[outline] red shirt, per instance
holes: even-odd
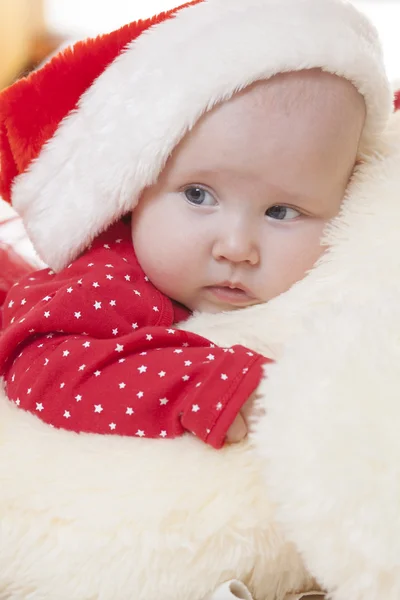
[[[187,318],[191,313],[159,292],[148,280],[137,261],[131,241],[130,227],[120,222],[98,237],[86,253],[58,274],[46,269],[26,276],[10,290],[4,305],[4,331],[0,339],[0,374],[4,376],[8,397],[19,407],[34,414],[53,426],[74,431],[155,438],[173,438],[189,431],[216,449],[223,445],[226,433],[242,406],[259,384],[265,358],[241,346],[235,346],[229,349],[216,347],[203,337],[173,328],[174,324]]]

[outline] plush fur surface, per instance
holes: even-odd
[[[4,149],[6,194],[16,173],[21,173],[12,183],[12,203],[20,214],[41,258],[55,270],[65,267],[103,228],[134,207],[142,190],[155,181],[174,147],[205,111],[253,82],[281,72],[318,67],[347,78],[355,84],[366,99],[368,116],[363,140],[367,146],[385,126],[390,113],[392,100],[375,29],[349,2],[338,0],[245,0],[205,0],[191,3],[173,14],[130,27],[64,53],[64,58],[56,59],[40,73],[20,85],[0,102],[0,119],[3,123],[0,141]]]
[[[375,156],[368,160],[353,183],[351,198],[328,238],[334,247],[324,262],[310,277],[306,285],[313,290],[314,302],[302,308],[307,330],[291,343],[288,350],[270,372],[270,378],[262,387],[269,416],[258,426],[257,444],[268,461],[267,478],[272,499],[276,502],[278,519],[291,540],[296,542],[311,570],[332,593],[334,600],[397,600],[400,596],[400,448],[399,435],[400,413],[400,230],[400,117],[396,115]]]
[[[245,444],[216,452],[190,437],[168,441],[127,439],[73,434],[54,430],[19,410],[2,397],[0,404],[0,596],[4,600],[120,600],[200,600],[226,580],[237,578],[246,583],[253,592],[256,600],[282,600],[287,591],[298,586],[310,589],[311,583],[293,546],[287,544],[273,522],[271,509],[261,477],[262,469],[250,446]]]
[[[127,600],[199,600],[223,581],[233,578],[244,580],[258,600],[281,600],[291,588],[311,589],[312,581],[303,568],[302,556],[309,571],[331,592],[334,600],[397,600],[400,596],[400,444],[399,440],[400,340],[400,116],[395,115],[372,156],[367,156],[354,177],[342,213],[327,234],[333,248],[303,281],[268,304],[234,313],[193,317],[185,326],[222,344],[242,343],[278,358],[260,388],[260,402],[267,410],[246,442],[217,452],[189,437],[173,440],[142,440],[72,434],[51,429],[2,398],[0,402],[0,595],[5,600]]]

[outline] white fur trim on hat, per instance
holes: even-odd
[[[320,67],[352,81],[365,98],[368,113],[363,140],[371,140],[383,130],[392,109],[391,94],[383,66],[381,51],[374,26],[349,3],[339,0],[206,0],[178,11],[175,17],[154,26],[129,45],[82,96],[77,108],[62,121],[55,135],[44,147],[27,172],[15,179],[12,202],[23,218],[29,234],[43,260],[57,271],[79,254],[100,231],[135,206],[143,189],[155,181],[174,147],[205,111],[253,82],[283,72]]]

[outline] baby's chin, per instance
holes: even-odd
[[[193,307],[188,307],[192,312],[214,314],[229,312],[235,312],[233,311],[243,310],[249,307],[247,306],[237,306],[230,304],[216,304],[209,302],[201,302],[197,303],[193,303]],[[252,306],[255,304],[250,304],[248,305]]]

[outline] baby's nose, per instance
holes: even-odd
[[[247,231],[243,227],[238,229],[225,232],[218,237],[214,244],[213,251],[213,255],[214,259],[219,261],[224,260],[233,263],[247,263],[251,265],[256,265],[259,261],[259,251],[257,242],[251,231]]]

